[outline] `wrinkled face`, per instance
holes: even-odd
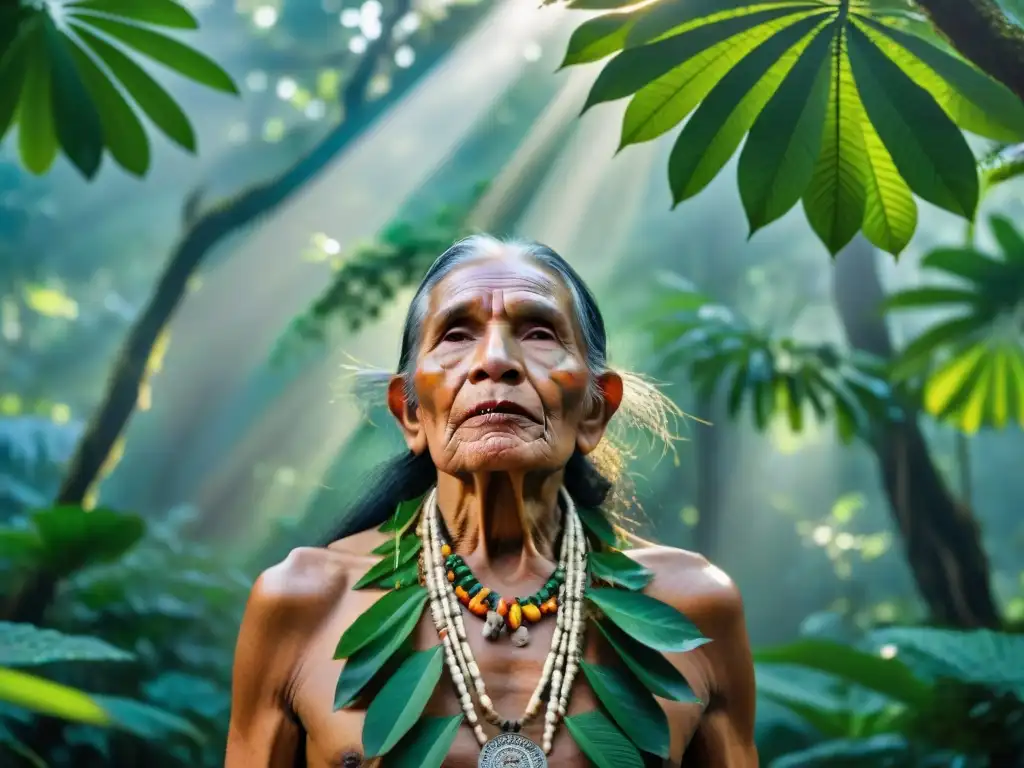
[[[576,447],[586,454],[595,448],[621,399],[621,379],[612,372],[592,381],[586,363],[583,343],[574,315],[571,294],[557,276],[528,259],[504,254],[474,259],[456,268],[431,290],[412,384],[416,395],[415,407],[405,402],[403,381],[396,376],[389,391],[389,405],[404,429],[409,448],[418,453],[428,449],[437,469],[450,475],[494,471],[529,472],[564,468]]]

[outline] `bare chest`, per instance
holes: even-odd
[[[371,686],[359,700],[342,710],[334,711],[335,686],[345,662],[331,659],[341,633],[373,602],[373,594],[356,593],[348,595],[336,612],[311,641],[299,669],[294,686],[293,706],[305,729],[307,764],[310,768],[348,768],[376,766],[380,761],[364,759],[361,740],[364,715],[375,691]],[[529,645],[516,648],[506,636],[493,643],[481,636],[482,621],[468,614],[465,618],[468,639],[490,697],[502,718],[521,719],[542,673],[554,630],[554,621],[544,621],[532,627]],[[677,763],[698,726],[702,712],[701,706],[660,701],[670,723],[673,764]],[[481,750],[469,726],[463,723],[443,768],[476,768]],[[557,731],[548,763],[553,768],[584,768],[589,764],[562,725]],[[462,712],[451,680],[446,671],[426,709],[426,715],[456,715]],[[697,651],[674,662],[696,691],[705,701],[709,682]],[[582,674],[575,679],[568,710],[569,716],[598,708],[597,702]],[[419,650],[439,644],[433,626],[425,614],[416,631],[415,644]],[[588,632],[585,660],[595,663],[616,663],[599,644],[594,632]],[[543,734],[543,715],[525,727],[522,734],[539,745]],[[497,735],[497,729],[485,726],[489,737]]]

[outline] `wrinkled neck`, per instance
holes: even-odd
[[[562,471],[538,476],[491,473],[461,477],[438,473],[437,502],[455,552],[488,568],[512,573],[532,571],[539,565],[548,565],[556,562],[555,546],[562,526],[562,514],[559,507],[559,492],[562,482]]]

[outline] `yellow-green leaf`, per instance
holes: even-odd
[[[833,41],[833,64],[828,106],[820,155],[810,184],[803,198],[805,213],[812,228],[833,255],[850,242],[862,225],[866,208],[866,194],[864,176],[866,153],[860,121],[863,112],[848,60],[845,56],[836,56],[836,46],[844,45],[845,33]]]
[[[586,21],[576,28],[570,38],[565,56],[561,67],[593,62],[602,59],[623,47],[629,30],[636,21],[636,14],[607,14]]]
[[[954,356],[931,375],[926,384],[924,392],[924,402],[926,410],[933,415],[940,416],[952,406],[966,399],[965,393],[969,390],[968,384],[972,384],[985,366],[984,361],[987,351],[986,345],[979,343]]]
[[[66,12],[70,15],[84,15],[100,13],[170,28],[193,30],[198,28],[198,22],[189,10],[174,0],[118,0],[76,0],[66,5]]]
[[[918,218],[918,208],[910,189],[897,170],[888,152],[871,123],[865,119],[861,121],[865,161],[865,189],[866,193],[863,232],[868,241],[882,250],[895,256],[899,256],[909,243],[916,229]]]
[[[26,70],[18,110],[18,134],[21,157],[27,169],[36,174],[43,174],[51,167],[60,151],[54,125],[53,107],[52,67],[48,54],[44,25],[40,23],[26,41]]]
[[[41,714],[93,725],[105,726],[111,724],[111,719],[107,712],[89,695],[76,689],[15,670],[0,668],[0,702]]]

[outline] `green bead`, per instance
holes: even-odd
[[[538,596],[541,603],[545,602],[549,599],[551,595],[551,591],[548,587],[544,587],[538,592]]]
[[[454,573],[457,579],[461,579],[463,577],[467,575],[472,575],[472,574],[468,566],[464,565],[457,565],[451,569]]]
[[[497,592],[492,591],[488,595],[486,599],[485,599],[488,605],[491,610],[496,610],[500,596]]]
[[[554,574],[553,578],[557,580],[559,583],[564,582],[565,576],[565,571],[561,568],[557,568]]]
[[[457,587],[461,587],[468,591],[470,587],[478,583],[475,577],[472,573],[468,573],[457,580],[456,585]]]
[[[481,590],[483,588],[482,585],[477,582],[472,586],[467,589],[467,591],[470,597],[476,596]]]

